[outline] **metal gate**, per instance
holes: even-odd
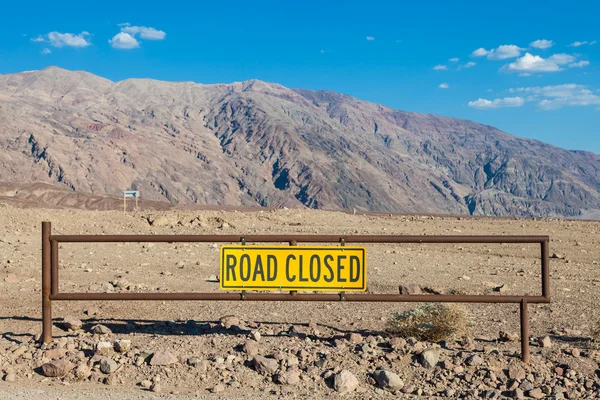
[[[523,361],[528,363],[530,358],[529,343],[528,304],[550,303],[549,268],[549,236],[455,236],[427,235],[415,236],[393,235],[300,235],[293,234],[281,235],[51,235],[51,222],[42,222],[42,309],[43,321],[42,342],[47,343],[52,341],[52,301],[119,300],[160,300],[253,301],[336,301],[359,302],[424,302],[477,303],[514,303],[520,305],[521,352]],[[311,294],[292,291],[285,293],[249,293],[245,292],[190,293],[59,293],[59,245],[61,243],[97,243],[156,242],[172,243],[176,242],[247,243],[288,243],[293,246],[299,243],[334,243],[342,245],[349,243],[378,243],[395,244],[406,243],[431,244],[540,244],[541,274],[541,295],[417,295],[354,293]]]

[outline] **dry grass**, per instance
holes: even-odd
[[[393,313],[388,323],[387,329],[389,333],[406,338],[413,337],[421,341],[436,342],[442,340],[456,339],[467,334],[470,323],[465,310],[458,305],[441,303],[442,304],[427,304],[403,313]]]

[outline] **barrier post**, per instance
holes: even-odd
[[[50,295],[51,293],[51,244],[50,240],[51,230],[51,223],[47,221],[43,221],[42,224],[42,300],[42,320],[43,322],[41,339],[42,343],[48,343],[52,341],[52,315]]]
[[[520,305],[520,315],[521,337],[521,350],[522,358],[523,362],[527,364],[530,360],[529,339],[528,311],[528,304],[526,299],[522,299]]]

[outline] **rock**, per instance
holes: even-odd
[[[258,355],[252,359],[252,364],[255,370],[259,373],[263,375],[272,374],[276,372],[278,368],[278,361],[272,358],[268,358]]]
[[[73,368],[73,364],[67,360],[62,359],[62,360],[51,361],[51,362],[42,365],[41,368],[44,376],[49,377],[62,377],[69,373]]]
[[[149,364],[153,366],[165,366],[177,363],[179,359],[175,355],[165,350],[160,350],[155,352],[150,360]]]
[[[120,339],[115,341],[114,346],[115,351],[119,352],[120,353],[124,353],[130,350],[131,348],[131,341],[129,340],[124,339]]]
[[[13,372],[9,372],[4,378],[5,381],[8,382],[15,382],[16,380],[16,374]]]
[[[162,390],[160,383],[156,382],[155,383],[154,382],[150,388],[151,391],[156,393],[160,393]]]
[[[81,329],[83,325],[82,321],[72,316],[67,316],[63,318],[63,326],[68,330],[76,331],[77,330]]]
[[[75,378],[79,380],[84,380],[88,379],[91,375],[91,370],[88,366],[87,364],[81,364],[77,365],[74,372]]]
[[[148,389],[152,386],[152,382],[149,380],[144,380],[139,383],[140,387],[147,389]]]
[[[251,330],[250,337],[253,339],[258,342],[259,341],[260,341],[262,337],[259,331],[255,330],[253,330],[252,332]]]
[[[213,275],[210,275],[207,279],[208,282],[219,282],[219,277],[218,279],[217,275],[211,274]]]
[[[517,342],[519,339],[519,335],[517,334],[500,331],[499,334],[499,340],[503,342]]]
[[[472,366],[479,366],[483,364],[484,363],[484,359],[478,355],[473,355],[466,360],[467,365]]]
[[[298,370],[296,369],[289,369],[289,370],[285,372],[282,374],[278,375],[277,380],[280,384],[285,385],[295,385],[299,383],[300,381],[300,374]]]
[[[511,397],[514,399],[523,399],[525,398],[524,393],[520,388],[516,388],[511,394]]]
[[[550,258],[555,259],[564,259],[566,258],[562,255],[557,253],[553,253],[550,257]]]
[[[519,386],[519,388],[523,390],[524,391],[529,391],[534,389],[534,388],[533,384],[529,381],[527,380],[523,380]]]
[[[538,343],[540,347],[546,348],[550,348],[552,346],[552,342],[549,336],[544,336],[546,337],[540,338],[538,339]]]
[[[404,346],[407,343],[405,339],[400,337],[391,337],[393,338],[389,339],[389,344],[392,348],[396,348]]]
[[[525,379],[526,375],[526,373],[524,369],[516,365],[510,365],[508,369],[508,375],[510,379],[515,380],[521,381]]]
[[[221,317],[219,320],[220,324],[226,328],[230,328],[231,326],[236,325],[236,326],[240,325],[240,320],[236,317],[232,315],[228,315],[228,316]]]
[[[362,342],[363,338],[360,334],[353,332],[354,333],[349,333],[346,335],[346,339],[352,343],[358,343]]]
[[[46,350],[45,355],[45,357],[51,360],[53,359],[57,359],[65,357],[68,351],[64,348],[56,348],[54,349]]]
[[[399,288],[399,293],[402,295],[421,295],[422,291],[419,285],[415,284],[406,284],[404,285],[400,285]]]
[[[99,324],[100,325],[96,325],[91,328],[91,332],[95,334],[111,334],[112,332],[109,328],[103,325]]]
[[[355,375],[351,372],[347,370],[342,370],[334,376],[333,385],[334,389],[341,394],[349,393],[355,390],[358,386],[359,382]]]
[[[397,374],[387,370],[379,370],[374,372],[373,376],[379,386],[384,389],[391,391],[396,391],[400,390],[404,387],[404,383]]]
[[[546,397],[542,390],[538,388],[534,388],[536,389],[529,390],[527,393],[528,396],[533,398],[536,399],[540,399]]]
[[[420,363],[423,367],[430,368],[435,367],[437,364],[439,360],[439,350],[434,348],[431,348],[424,350],[421,354],[419,359]]]
[[[211,390],[212,393],[219,393],[224,391],[225,389],[224,385],[219,383],[220,384],[216,384]]]
[[[579,349],[575,348],[574,348],[572,349],[571,350],[571,354],[572,356],[577,358],[580,357],[581,353]]]
[[[95,348],[96,354],[103,355],[108,355],[112,353],[113,351],[113,344],[110,342],[105,341],[101,341],[96,344]]]
[[[253,340],[246,340],[243,345],[242,348],[243,352],[251,356],[255,356],[258,355],[259,351],[259,346],[257,342]]]
[[[119,367],[118,363],[113,360],[109,358],[103,358],[100,362],[100,371],[106,374],[110,374],[116,371]]]

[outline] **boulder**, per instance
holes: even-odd
[[[359,382],[355,375],[351,372],[347,370],[342,370],[334,376],[333,385],[334,389],[341,394],[349,393],[355,390],[358,386]]]
[[[150,365],[155,366],[165,366],[177,363],[179,359],[175,355],[165,350],[160,350],[155,352],[150,360]]]
[[[82,321],[72,316],[67,316],[63,318],[63,322],[62,323],[64,327],[68,330],[75,331],[81,329],[83,325]]]
[[[420,286],[416,284],[406,284],[404,285],[400,285],[399,288],[399,293],[402,295],[421,295],[422,291]]]
[[[387,370],[378,370],[373,373],[374,379],[381,388],[391,391],[396,391],[400,390],[404,387],[404,383],[397,374]]]
[[[278,368],[278,361],[272,358],[268,358],[258,355],[252,359],[252,364],[255,370],[259,373],[263,375],[272,374],[276,372]]]
[[[114,346],[115,351],[119,352],[120,353],[124,353],[130,350],[131,348],[131,341],[129,340],[124,339],[120,339],[115,341]]]
[[[226,328],[230,328],[231,326],[236,325],[236,326],[240,325],[240,320],[236,317],[232,315],[228,315],[220,318],[219,321],[222,326]]]
[[[96,325],[91,328],[91,332],[97,334],[111,334],[112,332],[109,328],[103,325],[99,324],[100,325]]]
[[[118,363],[113,360],[109,358],[103,358],[100,362],[100,371],[106,374],[110,374],[116,371],[119,367]]]
[[[259,349],[258,342],[257,342],[253,340],[246,340],[243,345],[242,348],[243,352],[251,356],[255,356],[259,354]]]
[[[45,377],[62,377],[68,374],[73,368],[73,364],[67,360],[62,359],[60,360],[52,361],[41,366],[42,371]]]
[[[422,366],[426,368],[432,368],[436,366],[439,360],[439,358],[440,354],[438,349],[432,348],[430,348],[423,351],[420,356],[419,361]]]

